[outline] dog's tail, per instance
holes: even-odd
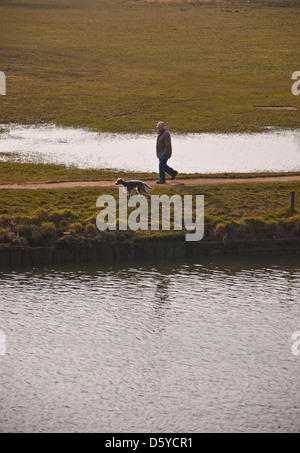
[[[147,188],[151,190],[155,190],[153,188],[149,186],[145,183],[144,183]]]

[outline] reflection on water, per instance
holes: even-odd
[[[22,161],[64,164],[81,168],[93,168],[148,172],[157,171],[157,161],[155,153],[156,135],[107,134],[92,132],[80,129],[66,128],[61,128],[51,125],[32,127],[18,126],[2,126],[7,132],[0,135],[0,161],[8,158],[10,153],[18,153],[14,157]],[[294,131],[269,131],[264,133],[242,134],[217,134],[209,133],[180,135],[172,134],[173,146],[172,166],[185,173],[253,172],[264,171],[300,171],[300,130]]]
[[[26,269],[19,272],[2,270],[0,274],[0,328],[5,332],[7,353],[0,357],[1,380],[0,413],[0,431],[46,432],[222,432],[295,432],[300,430],[299,374],[300,358],[291,353],[291,335],[300,328],[300,266],[297,257],[273,257],[267,258],[252,258],[246,261],[226,259],[164,263],[140,263],[130,267],[114,266],[107,267],[91,266]]]

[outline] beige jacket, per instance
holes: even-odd
[[[157,156],[160,160],[161,156],[165,156],[165,159],[169,159],[171,157],[172,153],[171,137],[169,133],[169,132],[164,129],[161,134],[157,136],[156,152]]]

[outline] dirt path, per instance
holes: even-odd
[[[264,177],[242,178],[197,178],[169,180],[166,182],[166,186],[188,186],[210,184],[228,184],[257,183],[263,182],[264,183],[275,182],[279,183],[284,182],[291,182],[300,183],[300,175],[295,176],[276,176]],[[85,181],[63,182],[29,182],[18,184],[0,184],[0,189],[58,189],[94,187],[101,187],[106,188],[115,187],[115,180],[105,181]],[[147,181],[150,186],[155,187],[155,180]]]

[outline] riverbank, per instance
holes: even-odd
[[[39,189],[93,187],[114,187],[114,183],[117,177],[125,179],[138,179],[143,181],[152,182],[156,181],[157,177],[157,173],[153,172],[131,172],[91,169],[82,169],[74,167],[68,167],[64,165],[58,165],[39,163],[27,163],[15,162],[11,156],[9,160],[0,162],[0,189]],[[180,175],[174,182],[168,181],[166,184],[177,185],[180,180],[180,184],[191,185],[201,184],[235,182],[295,182],[297,183],[300,177],[300,171],[283,172],[228,173],[180,173]]]
[[[6,74],[7,90],[0,103],[0,119],[2,123],[40,124],[44,123],[87,128],[99,131],[124,132],[152,132],[158,120],[163,120],[173,132],[224,132],[263,131],[270,126],[285,129],[299,128],[300,98],[291,94],[292,75],[297,69],[299,43],[299,0],[247,1],[240,0],[211,2],[193,1],[155,2],[124,0],[101,0],[101,6],[97,0],[84,1],[68,0],[53,3],[46,0],[27,2],[22,0],[17,2],[1,2],[0,16],[5,18],[1,27],[0,70]]]
[[[96,205],[98,197],[104,194],[114,196],[118,210],[118,188],[114,185],[115,173],[105,172],[106,181],[82,181],[88,186],[82,187],[80,181],[68,181],[68,171],[72,176],[74,170],[65,169],[63,185],[47,179],[55,174],[55,168],[44,167],[45,183],[35,181],[35,189],[26,163],[19,183],[18,176],[21,172],[22,165],[10,162],[8,171],[15,176],[16,185],[0,186],[0,261],[2,265],[46,262],[84,261],[137,259],[141,257],[163,258],[169,256],[201,256],[209,254],[252,253],[263,253],[287,251],[297,251],[300,240],[300,214],[299,210],[300,176],[291,174],[271,177],[267,175],[243,175],[237,178],[224,175],[218,178],[194,177],[187,175],[179,180],[169,181],[165,186],[157,186],[148,180],[154,189],[151,194],[160,195],[192,195],[194,212],[196,195],[204,195],[205,206],[204,225],[204,237],[200,242],[185,243],[185,231],[174,231],[174,208],[170,210],[171,220],[170,231],[153,231],[149,230],[127,231],[118,231],[119,218],[117,218],[117,231],[99,231],[96,226],[96,217],[100,210]],[[291,192],[295,193],[295,203],[291,207]],[[129,174],[135,179],[143,175]],[[128,214],[135,209],[130,207]],[[17,171],[13,172],[14,164]]]
[[[145,260],[149,261],[196,258],[237,255],[238,256],[264,254],[300,254],[300,237],[292,239],[270,239],[235,241],[200,241],[196,243],[186,243],[182,241],[156,241],[150,240],[126,242],[98,243],[94,245],[81,243],[59,247],[36,247],[0,246],[0,268],[9,266],[54,265],[72,263],[99,263],[118,262],[123,263],[134,261]]]

